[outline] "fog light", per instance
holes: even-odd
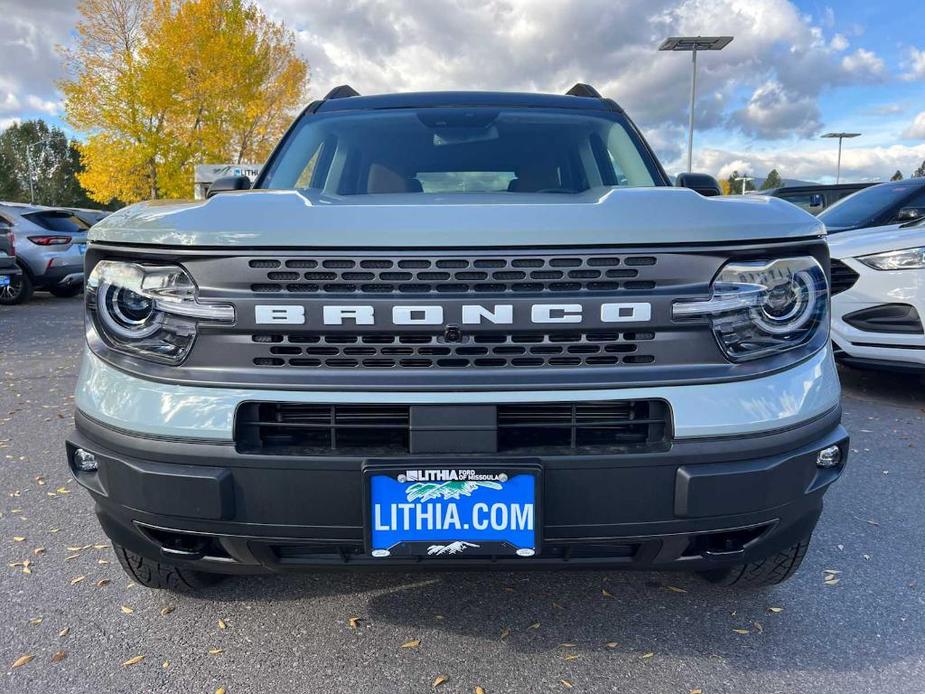
[[[74,454],[74,464],[76,469],[81,472],[93,472],[98,470],[98,462],[94,454],[83,449],[77,448]]]
[[[842,457],[840,449],[836,444],[820,450],[817,456],[816,465],[821,468],[830,468],[838,466],[841,462]]]

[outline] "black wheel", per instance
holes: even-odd
[[[34,286],[30,277],[24,272],[18,276],[11,278],[10,284],[0,288],[0,305],[17,305],[27,302],[32,296],[34,292]]]
[[[60,286],[49,288],[49,292],[56,297],[63,298],[68,298],[76,296],[83,291],[83,284],[74,284],[76,285]]]
[[[810,538],[806,537],[785,550],[760,560],[742,564],[723,569],[701,572],[702,576],[708,581],[719,585],[741,587],[757,587],[770,586],[782,583],[791,577],[797,570],[801,564],[808,548]]]
[[[194,592],[209,587],[223,580],[223,575],[197,571],[179,567],[175,565],[146,558],[113,543],[113,548],[120,564],[124,570],[135,582],[146,587],[156,589],[165,589],[176,592]]]

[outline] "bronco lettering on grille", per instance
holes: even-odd
[[[329,325],[379,325],[389,322],[394,326],[417,325],[444,325],[447,321],[445,306],[434,304],[410,305],[396,305],[378,312],[373,305],[324,305],[314,320],[311,312],[301,305],[256,305],[255,320],[257,324],[290,325],[318,324]],[[454,315],[449,318],[450,322],[471,325],[491,324],[498,325],[513,325],[518,311],[524,312],[521,320],[535,324],[581,324],[585,314],[585,306],[578,303],[540,303],[527,306],[516,306],[512,304],[464,305],[454,308]],[[594,306],[602,323],[643,323],[651,320],[651,304],[639,302],[627,303],[602,303]],[[387,314],[385,320],[380,314]]]

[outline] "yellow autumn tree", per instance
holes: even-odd
[[[65,96],[66,120],[85,137],[81,147],[85,169],[79,180],[93,198],[105,202],[114,197],[127,202],[160,197],[189,197],[194,165],[209,162],[262,162],[306,97],[309,66],[296,55],[294,36],[282,25],[269,20],[253,3],[242,0],[81,0],[76,45],[65,52],[69,77],[60,84]]]

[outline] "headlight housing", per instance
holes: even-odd
[[[89,319],[97,334],[114,350],[156,362],[177,365],[185,359],[193,345],[199,321],[233,323],[235,319],[234,307],[228,304],[199,302],[193,279],[179,266],[150,265],[106,260],[96,264],[87,282],[86,302]]]
[[[869,255],[856,258],[858,261],[873,269],[883,271],[913,269],[925,269],[925,247],[918,247]]]
[[[746,262],[730,262],[721,269],[712,285],[712,297],[706,301],[678,301],[673,306],[673,317],[680,320],[709,318],[720,349],[731,361],[744,361],[772,355],[804,345],[820,330],[828,330],[829,316],[828,285],[824,271],[814,257],[802,257]]]

